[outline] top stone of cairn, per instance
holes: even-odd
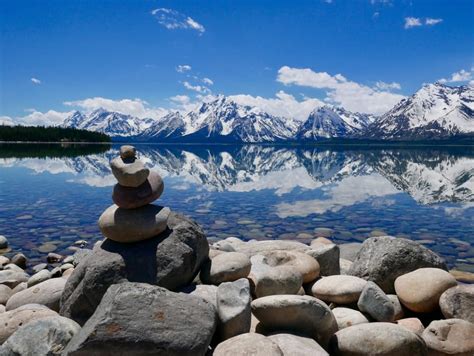
[[[124,145],[120,147],[120,157],[124,160],[131,159],[135,159],[136,157],[136,150],[134,146],[128,145]]]

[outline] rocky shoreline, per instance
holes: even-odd
[[[139,160],[133,147],[123,145],[120,156],[110,163],[117,181],[112,198],[115,204],[108,208],[99,219],[99,227],[106,238],[88,250],[86,241],[78,241],[75,255],[65,257],[50,252],[46,262],[31,267],[23,253],[0,257],[0,355],[257,355],[474,355],[474,285],[460,283],[448,271],[443,259],[427,248],[411,240],[386,236],[370,237],[362,243],[335,244],[329,239],[316,234],[310,244],[289,240],[244,241],[232,236],[210,244],[199,225],[185,216],[151,203],[160,197],[164,189],[163,181],[157,173],[149,171]],[[7,238],[0,238],[0,247],[8,244]]]

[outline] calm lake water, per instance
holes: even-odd
[[[157,202],[188,215],[202,224],[210,240],[234,236],[246,239],[297,239],[309,243],[304,233],[330,235],[337,243],[361,241],[372,235],[388,234],[417,240],[445,257],[451,267],[474,273],[474,147],[442,148],[385,148],[246,146],[177,146],[139,145],[138,150],[141,158],[152,168],[160,172],[165,182],[165,192]],[[96,222],[103,210],[111,204],[112,187],[116,182],[109,169],[108,161],[118,154],[118,146],[5,145],[0,145],[0,233],[9,239],[12,251],[21,251],[36,261],[43,260],[47,252],[72,253],[67,249],[75,240],[86,239],[90,246],[101,237]]]

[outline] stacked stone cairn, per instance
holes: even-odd
[[[460,283],[448,272],[445,262],[434,252],[414,241],[388,236],[369,237],[363,242],[337,245],[331,241],[330,229],[316,228],[306,243],[286,240],[246,241],[232,237],[209,244],[200,226],[188,218],[152,203],[163,193],[163,183],[159,175],[147,169],[137,158],[134,147],[122,146],[119,157],[110,163],[117,182],[112,197],[115,204],[105,210],[99,220],[99,226],[106,239],[95,244],[92,250],[82,249],[65,259],[56,272],[41,268],[30,278],[23,269],[26,265],[26,256],[0,257],[0,355],[170,355],[261,356],[352,355],[474,355],[474,285]]]

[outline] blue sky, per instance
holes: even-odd
[[[142,117],[159,117],[167,108],[186,109],[208,95],[223,94],[231,96],[240,102],[259,106],[273,113],[303,118],[311,108],[324,102],[343,106],[351,110],[381,114],[406,95],[410,95],[425,83],[442,80],[451,85],[472,83],[474,59],[474,2],[470,0],[420,1],[390,0],[234,1],[229,0],[201,1],[100,1],[44,1],[1,0],[0,4],[1,56],[0,118],[27,123],[58,123],[73,109],[89,111],[100,106]]]

